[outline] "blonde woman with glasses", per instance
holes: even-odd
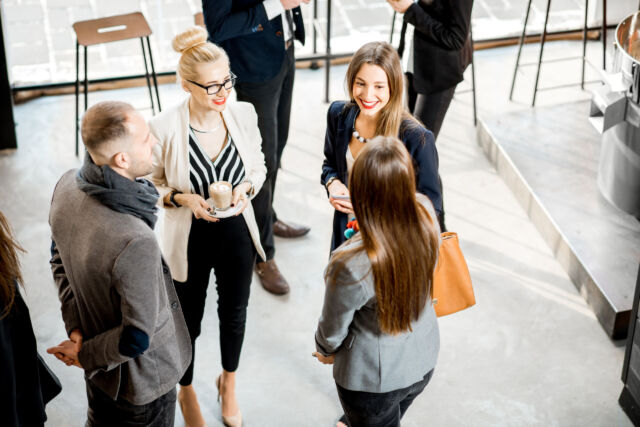
[[[173,48],[181,53],[177,73],[182,87],[189,95],[183,103],[155,117],[149,125],[159,142],[155,149],[152,180],[159,190],[165,211],[162,246],[171,271],[195,351],[195,340],[200,335],[210,275],[214,270],[218,304],[222,374],[215,380],[224,424],[230,426],[241,426],[242,418],[235,392],[236,377],[243,341],[250,287],[256,255],[265,258],[251,201],[265,180],[266,170],[255,110],[251,104],[230,100],[235,78],[229,67],[229,60],[223,49],[208,41],[205,28],[194,27],[174,37]],[[203,426],[204,422],[193,385],[193,362],[181,380],[178,400],[187,426]],[[223,180],[233,186],[231,207],[225,212],[215,211],[208,202],[210,184]]]

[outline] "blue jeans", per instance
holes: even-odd
[[[406,411],[413,401],[424,389],[433,375],[433,369],[424,376],[422,380],[408,387],[384,393],[375,393],[347,390],[336,384],[339,398],[345,413],[342,422],[346,418],[346,424],[350,427],[393,427],[400,426],[400,421]]]
[[[84,427],[111,427],[115,426],[124,427],[170,427],[174,426],[176,400],[176,391],[175,387],[164,395],[145,405],[134,405],[121,399],[115,401],[88,380],[85,380],[86,384],[88,403],[88,418]]]

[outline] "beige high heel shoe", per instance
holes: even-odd
[[[222,415],[222,420],[224,425],[228,427],[242,427],[242,415],[239,410],[235,415],[231,416],[226,416]],[[217,401],[221,403],[221,376],[220,374],[216,380],[216,384],[218,391],[218,396]],[[221,408],[222,410],[222,403]]]

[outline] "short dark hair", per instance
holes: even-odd
[[[118,101],[104,101],[96,104],[91,107],[86,111],[82,120],[81,131],[82,140],[89,152],[94,152],[100,149],[102,145],[108,142],[129,136],[129,130],[126,124],[129,119],[129,113],[136,110],[130,104]]]

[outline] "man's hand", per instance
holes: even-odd
[[[403,15],[414,2],[413,0],[387,0],[387,1],[393,9],[395,11],[399,13],[403,13]]]
[[[82,367],[78,359],[78,354],[81,348],[83,338],[81,333],[78,329],[74,329],[70,334],[70,339],[62,342],[58,346],[47,349],[47,353],[52,354],[68,366],[76,366],[82,369]]]
[[[282,5],[285,10],[290,10],[300,6],[301,3],[309,4],[311,0],[280,0]]]
[[[312,352],[312,356],[317,358],[321,363],[330,365],[334,363],[335,355],[325,356],[317,352]]]

